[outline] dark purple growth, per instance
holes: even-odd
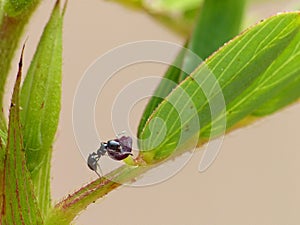
[[[130,155],[132,155],[132,138],[128,136],[122,136],[121,138],[108,141],[107,144],[107,152],[109,156],[110,157],[115,160],[122,160],[126,158]]]

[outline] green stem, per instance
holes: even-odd
[[[93,203],[98,199],[103,197],[110,192],[119,187],[123,183],[129,183],[135,180],[138,176],[142,174],[151,168],[153,168],[149,166],[145,167],[136,167],[125,165],[104,176],[83,187],[71,195],[70,195],[64,200],[56,205],[52,212],[49,215],[45,222],[46,225],[51,225],[58,224],[62,225],[66,224],[70,224],[74,218],[78,215],[78,213],[87,208],[87,206]]]

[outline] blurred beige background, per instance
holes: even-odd
[[[232,133],[226,137],[219,156],[212,166],[204,174],[197,171],[202,152],[198,151],[193,157],[190,163],[174,177],[160,184],[142,188],[122,187],[92,205],[76,219],[75,224],[84,225],[195,225],[300,225],[300,183],[299,179],[300,163],[299,140],[300,126],[300,103],[244,129]],[[54,152],[52,167],[52,193],[55,202],[97,177],[88,169],[84,160],[76,146],[72,128],[72,104],[76,88],[85,70],[97,57],[117,46],[129,42],[143,40],[163,40],[181,44],[184,40],[154,21],[146,15],[126,9],[114,3],[100,0],[73,0],[69,2],[65,20],[64,37],[63,98],[61,116]],[[44,1],[35,16],[34,20],[27,29],[28,43],[26,54],[27,59],[31,57],[37,40],[49,13],[54,1]],[[110,85],[117,90],[122,87],[122,82],[129,82],[140,76],[155,75],[162,75],[166,67],[161,65],[145,64],[122,71]],[[110,112],[102,106],[109,106],[114,96],[107,87],[107,102],[102,101],[96,108],[96,116],[97,128],[101,130],[103,140],[111,138],[115,135],[110,122]],[[277,5],[266,5],[264,9],[252,7],[251,12],[257,20],[268,16],[281,9],[288,9],[290,2],[277,0]],[[130,118],[131,128],[135,131],[146,101],[142,101],[132,111]]]

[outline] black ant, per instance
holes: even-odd
[[[128,136],[123,136],[121,137],[116,139],[110,140],[107,142],[101,142],[100,148],[97,151],[90,154],[89,155],[87,160],[87,164],[90,169],[96,172],[99,177],[101,177],[97,171],[98,166],[100,168],[98,164],[99,159],[107,153],[109,157],[113,159],[118,161],[122,160],[126,158],[130,155],[132,155],[132,138]]]

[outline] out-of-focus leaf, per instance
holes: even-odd
[[[25,159],[19,114],[20,109],[19,98],[19,94],[21,78],[22,62],[22,56],[19,65],[19,70],[14,90],[10,109],[9,122],[8,137],[4,161],[3,177],[3,195],[1,195],[2,209],[0,219],[0,224],[42,224],[41,216],[36,203],[29,171],[27,169]]]
[[[62,60],[62,33],[63,15],[60,10],[58,0],[47,25],[45,28],[39,44],[29,69],[22,88],[21,95],[21,104],[22,108],[21,115],[21,121],[24,137],[24,144],[26,156],[27,167],[31,173],[38,201],[42,213],[44,216],[50,205],[50,163],[53,143],[58,124],[61,99]]]
[[[271,108],[261,115],[266,115],[286,104],[271,104],[272,99],[276,98],[287,104],[300,97],[300,93],[295,83],[299,84],[300,69],[299,65],[300,59],[300,16],[299,12],[276,15],[258,24],[245,32],[226,45],[209,58],[187,78],[159,105],[146,123],[140,137],[147,140],[141,146],[140,158],[149,163],[154,163],[168,157],[177,149],[189,145],[189,140],[200,131],[199,142],[218,135],[224,130],[215,126],[219,121],[227,119],[227,130],[265,105]],[[226,105],[226,112],[217,105],[212,107],[220,114],[211,120],[211,105],[208,105],[219,95],[223,95]],[[192,122],[198,119],[201,126],[200,130],[191,130]],[[202,90],[202,85],[211,87],[211,92],[208,96]],[[155,125],[156,118],[165,123],[165,129]],[[210,83],[209,74],[213,74],[218,82]],[[192,102],[192,106],[188,105],[183,93],[189,96],[189,103]],[[195,114],[190,113],[193,107],[197,108]],[[166,131],[166,136],[162,137],[162,130]],[[219,85],[220,89],[215,88]],[[178,145],[180,139],[180,147]]]
[[[148,1],[136,0],[112,0],[114,1],[128,7],[138,10],[144,11],[158,21],[165,25],[170,29],[184,36],[188,36],[192,30],[196,16],[197,15],[203,1],[204,0],[186,0],[188,1],[178,0],[165,1],[161,0]]]
[[[0,112],[0,129],[4,131],[7,125],[3,113],[3,99],[4,89],[6,81],[14,54],[17,47],[25,26],[27,23],[34,10],[40,1],[41,0],[29,0],[31,3],[26,6],[26,9],[20,11],[17,16],[11,16],[6,12],[4,10],[4,6],[1,4],[12,4],[12,2],[16,3],[22,1],[13,0],[15,1],[2,1],[0,4],[1,5],[0,10],[0,71],[0,105],[2,109]]]
[[[170,13],[187,11],[188,10],[198,8],[199,6],[203,1],[204,0],[184,0],[186,1],[178,0],[157,0],[147,3],[154,9],[156,9],[162,11],[170,12]]]
[[[162,81],[157,88],[149,102],[145,110],[138,128],[138,136],[139,136],[145,124],[149,117],[155,109],[161,102],[175,87],[178,84],[183,80],[204,60],[221,46],[232,38],[238,34],[241,24],[243,15],[245,0],[206,0],[204,3],[203,8],[197,19],[195,28],[188,43],[184,46],[188,49],[182,49],[177,58],[167,71]],[[197,60],[191,54],[191,53],[199,57]],[[180,70],[184,67],[184,71]],[[186,60],[192,58],[192,60]]]
[[[13,17],[21,14],[25,12],[30,8],[39,2],[39,0],[4,0],[4,5],[3,7],[4,11],[8,16]]]
[[[221,46],[237,35],[240,31],[243,15],[245,4],[245,0],[205,0],[203,7],[201,11],[200,17],[197,22],[195,28],[193,32],[193,37],[189,43],[189,48],[198,55],[204,60],[214,52]]]
[[[154,110],[163,100],[176,86],[179,83],[182,72],[179,68],[181,67],[183,62],[186,50],[182,48],[182,50],[177,57],[172,66],[169,67],[164,77],[165,79],[162,80],[159,85],[156,89],[155,92],[151,98],[145,109],[138,128],[138,136],[139,136],[146,122],[151,114]]]

